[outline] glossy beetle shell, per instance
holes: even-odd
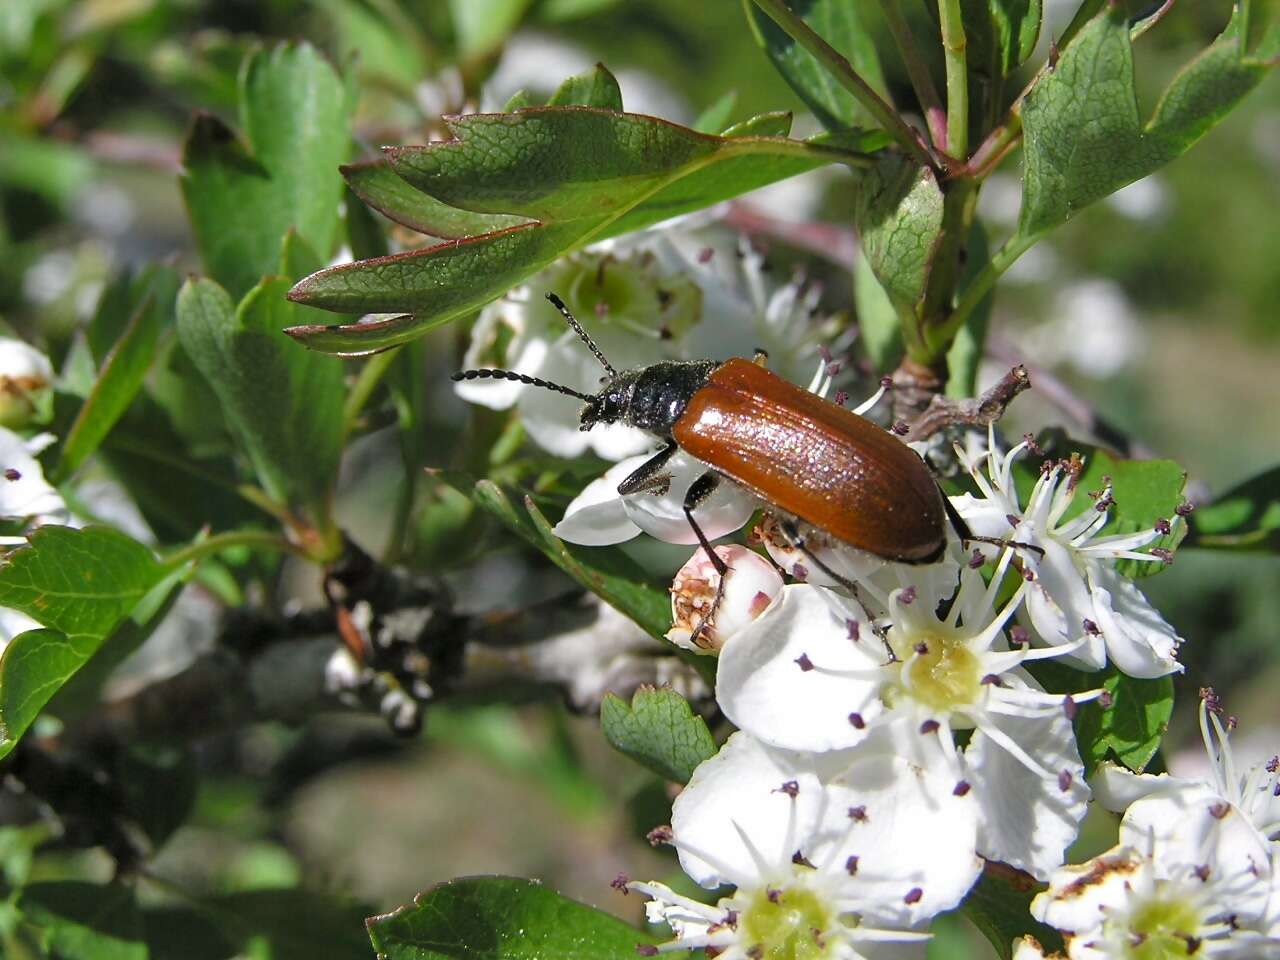
[[[909,562],[930,562],[942,556],[946,537],[946,513],[939,487],[921,458],[905,444],[870,421],[786,381],[751,361],[735,358],[717,367],[693,396],[672,431],[673,439],[688,453],[775,506],[853,546],[888,559]]]

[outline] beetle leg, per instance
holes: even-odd
[[[670,441],[667,446],[638,467],[619,484],[617,491],[621,496],[648,491],[660,496],[669,489],[670,475],[664,472],[665,466],[678,449],[677,443]]]
[[[808,548],[798,526],[793,520],[779,518],[779,528],[792,548],[800,552],[825,574],[850,592],[855,600],[860,601],[858,588],[856,583],[834,571]],[[888,656],[886,665],[897,661],[898,659],[888,642],[884,629],[872,623],[872,628],[884,646]]]
[[[962,517],[951,503],[949,498],[944,494],[942,498],[947,515],[953,527],[964,545],[976,542],[986,543],[1005,548],[1021,548],[1036,553],[1042,558],[1045,554],[1044,549],[1036,545],[1009,539],[975,535],[968,526]]]
[[[701,548],[706,554],[719,576],[716,592],[709,610],[700,620],[691,635],[690,642],[695,646],[705,627],[710,624],[723,598],[725,587],[725,580],[730,569],[728,565],[714,550],[693,516],[693,512],[716,488],[721,480],[720,475],[712,471],[708,471],[697,478],[689,488],[684,499],[683,508],[686,518],[697,539]]]

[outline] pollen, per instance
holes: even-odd
[[[762,960],[818,960],[833,954],[828,940],[815,934],[830,929],[838,914],[829,903],[815,891],[799,884],[773,891],[772,898],[762,889],[742,912],[741,925],[745,942],[759,946]]]
[[[969,648],[967,635],[941,630],[924,632],[896,629],[889,631],[888,642],[900,661],[897,681],[884,691],[885,704],[893,707],[907,698],[935,713],[945,714],[962,710],[978,701],[982,693],[983,670],[979,657]]]

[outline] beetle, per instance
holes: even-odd
[[[851,546],[892,561],[925,565],[939,560],[946,550],[948,517],[965,539],[973,538],[948,503],[929,468],[911,448],[870,421],[781,378],[763,367],[763,353],[755,359],[668,361],[619,372],[608,361],[558,296],[546,294],[607,373],[594,396],[512,370],[476,369],[455,373],[453,380],[489,378],[514,380],[584,400],[579,429],[616,422],[637,427],[665,441],[665,446],[623,480],[617,493],[666,492],[670,478],[663,470],[677,450],[683,450],[709,468],[688,489],[682,509],[699,543],[723,578],[727,570],[694,519],[694,511],[726,477],[777,509]],[[787,536],[826,572],[844,582],[806,550],[793,522],[787,524]]]

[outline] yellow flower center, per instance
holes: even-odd
[[[905,699],[911,699],[939,713],[948,713],[965,708],[976,702],[981,692],[981,661],[968,647],[969,636],[940,629],[924,632],[891,629],[888,636],[890,646],[901,662],[898,680],[884,691],[886,705],[893,706]]]
[[[1132,960],[1171,960],[1193,956],[1193,948],[1198,949],[1195,932],[1200,926],[1200,917],[1193,905],[1184,900],[1151,900],[1128,917],[1128,932],[1141,940],[1130,945],[1125,955]]]
[[[761,960],[819,960],[830,955],[830,944],[826,936],[836,916],[828,904],[812,890],[798,886],[785,889],[761,890],[753,898],[741,915],[740,921],[746,944],[762,948]]]

